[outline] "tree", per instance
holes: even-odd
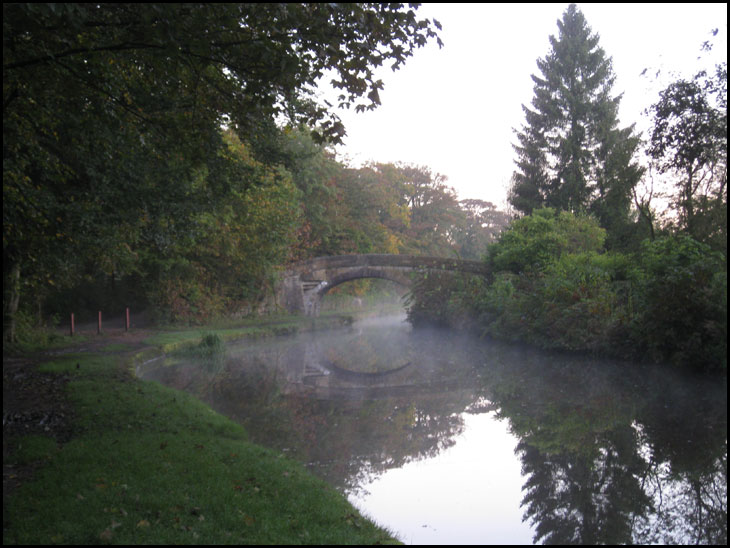
[[[142,238],[141,229],[159,243],[191,237],[192,220],[209,205],[205,195],[211,188],[197,184],[200,170],[220,161],[218,152],[225,149],[221,126],[233,127],[244,142],[275,131],[277,122],[315,127],[318,138],[338,141],[345,131],[333,110],[314,101],[312,92],[319,80],[329,74],[340,93],[339,106],[362,110],[377,107],[383,83],[374,77],[375,68],[389,62],[394,70],[437,33],[438,22],[416,18],[417,5],[389,4],[255,3],[161,4],[58,4],[18,3],[3,5],[3,207],[4,333],[11,338],[19,291],[37,294],[62,277],[77,281],[83,266],[102,256],[110,266],[133,260],[128,247]]]
[[[477,199],[466,199],[459,202],[460,207],[464,214],[463,222],[455,228],[453,234],[454,244],[458,249],[461,258],[477,260],[481,259],[487,251],[487,246],[497,241],[499,234],[509,225],[509,217],[505,212],[501,211],[492,203]]]
[[[653,119],[653,127],[648,151],[656,166],[659,173],[673,176],[675,190],[672,195],[672,204],[677,214],[675,223],[677,229],[687,233],[699,241],[712,244],[716,249],[727,250],[727,67],[725,62],[717,67],[713,75],[701,71],[692,80],[678,79],[661,92],[659,100],[650,109]]]
[[[633,160],[640,140],[633,133],[633,127],[620,129],[618,115],[620,96],[612,96],[611,91],[615,78],[610,60],[599,45],[599,36],[592,33],[581,11],[572,3],[558,22],[559,35],[550,37],[551,49],[547,56],[537,62],[541,74],[532,76],[534,83],[534,96],[531,107],[523,106],[526,122],[517,133],[517,158],[509,198],[511,206],[523,215],[541,207],[551,207],[566,211],[592,213],[598,218],[602,226],[618,237],[629,220],[631,201],[631,191],[641,178],[642,170]]]
[[[275,169],[255,160],[246,146],[228,132],[224,137],[227,147],[219,152],[219,161],[201,171],[197,184],[200,188],[199,196],[208,196],[209,206],[188,218],[189,236],[159,245],[149,242],[141,252],[146,276],[144,283],[149,301],[153,303],[158,316],[174,321],[199,321],[220,313],[238,313],[259,305],[272,283],[272,276],[276,267],[286,262],[299,226],[299,208],[300,194],[292,183],[290,174],[283,168]]]
[[[409,252],[419,254],[447,256],[452,252],[452,233],[455,226],[459,225],[463,215],[454,189],[447,185],[447,177],[441,174],[433,173],[427,166],[399,165],[397,167],[405,178],[405,198],[410,214],[410,223],[406,231],[409,241]]]
[[[299,241],[292,258],[296,260],[310,257],[354,253],[398,252],[397,239],[392,236],[391,226],[395,224],[389,214],[398,215],[400,194],[395,193],[393,181],[370,167],[350,168],[337,161],[332,153],[313,139],[306,131],[286,131],[282,140],[283,162],[300,192],[300,204],[303,220]]]
[[[24,97],[21,81],[38,72],[60,72],[64,79],[84,81],[91,95],[99,94],[115,106],[128,110],[142,100],[155,102],[161,115],[185,104],[247,126],[257,113],[294,115],[297,120],[311,124],[322,122],[323,135],[334,138],[342,137],[344,129],[333,113],[307,99],[326,72],[331,70],[333,86],[341,90],[340,106],[362,110],[375,108],[379,103],[378,91],[384,86],[374,75],[374,69],[389,61],[396,71],[415,50],[437,35],[431,26],[441,26],[435,21],[416,19],[417,3],[404,10],[404,4],[239,3],[233,4],[151,4],[8,4],[3,6],[5,100]],[[120,62],[127,74],[117,69]]]

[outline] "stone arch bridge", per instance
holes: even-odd
[[[291,313],[303,313],[308,316],[318,316],[322,298],[330,289],[348,281],[364,278],[377,278],[386,279],[407,287],[411,286],[414,272],[434,270],[472,273],[480,275],[489,274],[485,264],[479,261],[451,259],[406,255],[374,254],[346,255],[315,258],[292,265],[284,274],[277,287],[277,302]]]

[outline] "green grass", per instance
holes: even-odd
[[[160,348],[163,352],[170,352],[191,346],[198,345],[203,337],[210,335],[218,336],[224,341],[230,341],[243,338],[255,339],[292,334],[299,332],[316,329],[325,329],[342,325],[346,322],[351,321],[351,318],[344,317],[340,314],[317,318],[286,316],[270,321],[265,324],[255,323],[251,320],[239,320],[235,326],[230,326],[225,324],[182,330],[161,331],[145,340],[146,344]]]
[[[186,394],[152,383],[135,379],[111,356],[75,354],[42,365],[42,370],[71,374],[67,392],[75,408],[74,438],[62,446],[43,436],[25,437],[13,457],[17,463],[37,462],[34,478],[15,490],[4,511],[4,544],[301,544],[322,544],[393,543],[390,534],[359,515],[343,496],[304,470],[299,464],[249,442],[243,428]]]
[[[123,352],[128,351],[132,349],[129,344],[119,343],[111,343],[103,348],[101,352]]]
[[[90,341],[92,337],[85,335],[77,334],[72,337],[67,334],[61,334],[51,329],[43,328],[23,333],[16,342],[3,344],[3,353],[14,354],[30,354],[41,351],[58,350],[78,345],[82,343]]]

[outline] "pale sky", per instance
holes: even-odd
[[[503,207],[514,166],[513,129],[522,126],[524,117],[521,105],[530,103],[533,95],[532,74],[539,73],[535,62],[549,53],[549,36],[558,34],[557,22],[569,4],[433,4],[423,4],[418,11],[418,17],[436,18],[444,26],[440,35],[445,45],[441,50],[433,43],[416,51],[400,71],[383,70],[381,76],[386,87],[380,94],[382,105],[372,112],[338,111],[348,131],[344,146],[337,147],[339,156],[356,166],[369,161],[406,163],[426,166],[448,177],[448,184],[456,189],[461,199],[476,198],[487,200]],[[640,114],[658,98],[657,92],[668,83],[671,70],[691,77],[701,66],[698,57],[702,43],[710,39],[712,29],[719,28],[713,55],[727,60],[727,4],[578,4],[592,30],[600,36],[600,44],[613,61],[616,80],[614,94],[623,93],[620,115],[621,128],[637,122],[637,129],[649,123]],[[658,83],[640,75],[645,67],[653,75],[661,68],[664,74]]]

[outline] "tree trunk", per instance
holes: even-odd
[[[4,307],[3,316],[3,342],[16,342],[16,319],[18,308],[20,293],[20,262],[14,262],[11,267],[4,282],[4,296],[3,303]]]

